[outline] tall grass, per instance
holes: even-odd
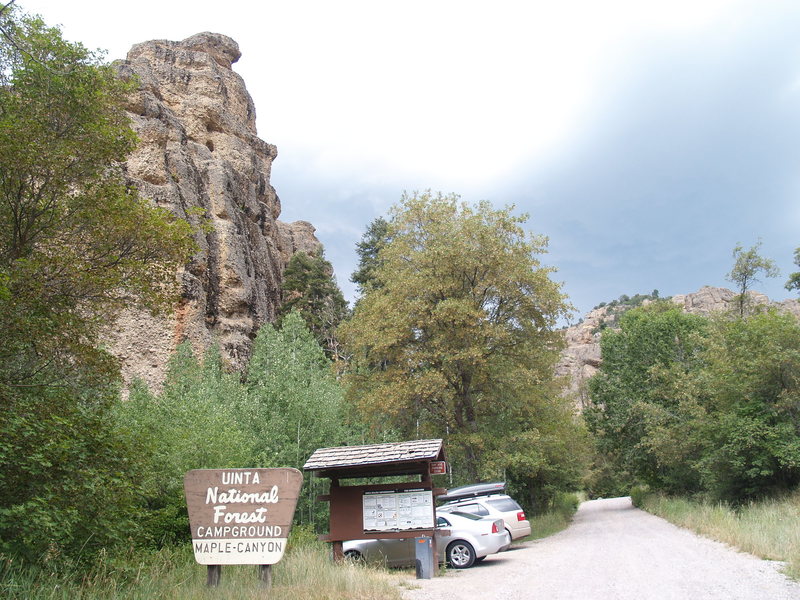
[[[787,562],[785,573],[796,579],[800,579],[800,491],[783,497],[755,502],[736,508],[719,503],[710,503],[650,494],[642,499],[642,508],[669,521],[763,558]]]
[[[0,563],[0,597],[11,600],[235,600],[263,599],[267,597],[271,600],[401,600],[394,576],[384,570],[347,562],[334,564],[326,545],[312,544],[292,548],[280,563],[273,567],[273,584],[267,596],[259,583],[255,566],[223,566],[220,586],[214,589],[206,587],[206,567],[197,565],[188,546],[162,550],[148,556],[138,555],[99,562],[92,572],[77,582],[65,574],[60,575],[44,571],[32,572],[7,561]]]
[[[525,539],[531,540],[543,538],[554,534],[568,527],[580,503],[581,499],[578,494],[572,493],[562,493],[557,495],[553,501],[551,509],[547,512],[539,515],[529,516],[529,520],[531,524],[531,535]]]

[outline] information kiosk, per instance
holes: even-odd
[[[304,470],[331,480],[330,493],[319,497],[319,501],[330,501],[330,533],[319,538],[332,543],[334,558],[342,559],[342,541],[358,539],[402,539],[430,537],[434,558],[436,554],[434,532],[436,519],[434,499],[447,491],[443,488],[434,488],[431,475],[446,473],[446,460],[442,439],[433,439],[369,445],[317,449],[303,466]],[[393,483],[362,485],[344,485],[341,481],[347,479],[399,477],[412,475],[416,480]]]

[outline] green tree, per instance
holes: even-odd
[[[40,563],[51,558],[89,557],[100,548],[129,535],[135,514],[126,508],[136,503],[138,446],[113,419],[113,406],[117,399],[118,362],[98,346],[99,331],[122,308],[135,302],[154,309],[165,309],[173,297],[176,268],[188,258],[193,246],[190,226],[151,206],[126,184],[121,163],[136,142],[122,104],[132,85],[119,80],[111,67],[81,45],[64,41],[59,31],[6,5],[0,13],[0,238],[0,402],[0,481],[4,501],[0,511],[0,551]]]
[[[325,348],[327,355],[334,359],[341,358],[341,350],[336,334],[336,328],[348,315],[347,304],[334,278],[332,265],[324,257],[321,249],[318,253],[309,255],[304,252],[298,252],[293,255],[284,271],[282,288],[283,292],[283,301],[280,308],[278,323],[282,322],[286,315],[296,310],[301,315],[319,343]]]
[[[378,217],[371,222],[362,238],[356,245],[356,252],[359,257],[359,263],[357,268],[351,276],[351,282],[358,284],[358,293],[363,295],[369,288],[378,284],[375,274],[381,263],[380,254],[382,249],[389,241],[389,223],[382,217]]]
[[[779,271],[773,260],[762,257],[759,253],[762,243],[759,239],[757,244],[746,250],[739,244],[733,249],[734,266],[726,277],[731,282],[735,284],[739,293],[737,297],[738,312],[742,318],[745,314],[747,303],[747,293],[755,283],[760,282],[759,276],[774,277],[779,276]]]
[[[784,287],[788,290],[800,290],[800,272],[795,272],[790,274],[789,278],[786,283]],[[794,250],[794,264],[800,268],[800,246]]]
[[[183,342],[170,360],[162,392],[156,395],[150,392],[143,383],[137,382],[132,388],[128,402],[120,403],[116,410],[119,422],[125,424],[142,444],[146,452],[147,468],[140,482],[143,513],[141,519],[143,542],[149,545],[156,546],[187,540],[189,531],[183,486],[184,474],[190,469],[251,466],[254,442],[237,414],[236,407],[244,392],[237,374],[226,371],[218,346],[211,346],[201,361],[197,359],[189,343]]]
[[[691,465],[694,437],[688,435],[677,443],[663,443],[663,428],[668,426],[670,433],[684,428],[687,414],[692,414],[692,407],[685,404],[683,394],[669,385],[673,380],[668,373],[693,369],[703,344],[701,335],[705,327],[705,318],[684,313],[671,302],[661,301],[626,312],[620,319],[618,330],[606,329],[601,339],[601,363],[599,371],[589,382],[590,405],[584,416],[595,438],[600,453],[614,465],[613,471],[632,478],[609,484],[619,492],[640,480],[660,489],[679,491],[696,488],[698,475]],[[666,459],[662,451],[670,448],[674,454]],[[660,435],[653,435],[658,428]]]
[[[487,201],[472,207],[460,202],[457,196],[428,193],[405,195],[393,210],[389,225],[389,242],[380,252],[380,260],[373,273],[376,284],[367,288],[350,321],[343,325],[341,334],[354,358],[347,377],[349,398],[378,428],[393,426],[408,437],[447,437],[448,450],[460,478],[473,481],[506,475],[530,479],[545,469],[544,446],[540,443],[549,425],[546,421],[561,401],[552,372],[564,340],[554,329],[557,319],[569,310],[559,285],[550,279],[553,269],[541,265],[538,256],[545,252],[546,238],[525,234],[521,226],[527,218],[514,216],[509,208],[494,210]],[[569,418],[564,428],[577,427]]]
[[[703,370],[695,375],[695,387],[709,414],[703,432],[705,449],[699,465],[705,488],[716,497],[735,502],[792,489],[800,482],[800,330],[797,317],[772,310],[737,320],[715,319],[707,348],[703,356]]]
[[[678,308],[664,304],[635,309],[622,316],[619,331],[606,330],[601,341],[603,361],[598,374],[590,381],[591,407],[585,414],[591,431],[595,434],[602,460],[609,461],[617,472],[629,474],[630,480],[617,482],[617,492],[638,481],[671,493],[704,493],[713,498],[738,503],[759,496],[791,489],[800,482],[800,415],[797,409],[800,393],[800,325],[794,316],[768,311],[737,319],[725,314],[709,319],[682,313]]]
[[[267,324],[261,328],[256,337],[245,380],[246,393],[239,407],[239,417],[255,443],[253,458],[255,466],[291,466],[299,469],[317,448],[341,445],[349,442],[350,430],[346,423],[342,388],[334,376],[331,363],[297,310],[286,315],[280,329]],[[325,509],[315,498],[320,483],[307,475],[296,513],[304,522],[324,524],[318,520]]]

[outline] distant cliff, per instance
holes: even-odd
[[[600,349],[600,339],[602,330],[607,327],[614,327],[620,315],[627,308],[622,306],[605,306],[590,311],[579,324],[570,327],[565,330],[566,347],[556,368],[557,375],[569,377],[568,392],[576,397],[576,402],[580,408],[586,403],[586,381],[597,372],[601,362]],[[705,286],[695,293],[673,296],[670,300],[682,307],[685,312],[704,315],[731,310],[737,294],[729,289]],[[750,300],[756,304],[773,306],[792,313],[800,318],[800,300],[787,300],[780,302],[772,302],[766,295],[755,292],[749,292]]]
[[[157,319],[142,310],[124,313],[108,336],[111,351],[122,360],[125,380],[137,376],[157,387],[164,379],[166,362],[177,344],[188,338],[199,352],[216,341],[234,366],[241,366],[249,355],[251,341],[259,325],[273,321],[281,300],[282,273],[294,251],[312,252],[319,247],[312,225],[303,221],[289,224],[278,221],[282,205],[270,181],[271,166],[277,155],[276,147],[257,137],[255,107],[241,77],[231,69],[241,55],[236,41],[219,34],[201,33],[179,42],[157,40],[135,45],[118,67],[121,77],[138,81],[138,90],[130,97],[127,109],[141,143],[127,162],[127,175],[146,198],[195,224],[206,223],[197,240],[200,251],[178,276],[182,284],[182,299],[171,316]]]

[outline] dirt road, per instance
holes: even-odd
[[[629,497],[589,501],[582,504],[571,527],[555,536],[515,547],[506,552],[488,557],[484,562],[469,569],[458,571],[449,569],[444,576],[428,580],[412,580],[411,585],[418,588],[404,591],[406,600],[567,600],[800,600],[800,583],[793,582],[779,572],[780,564],[761,560],[676,527],[661,519],[632,507]]]

